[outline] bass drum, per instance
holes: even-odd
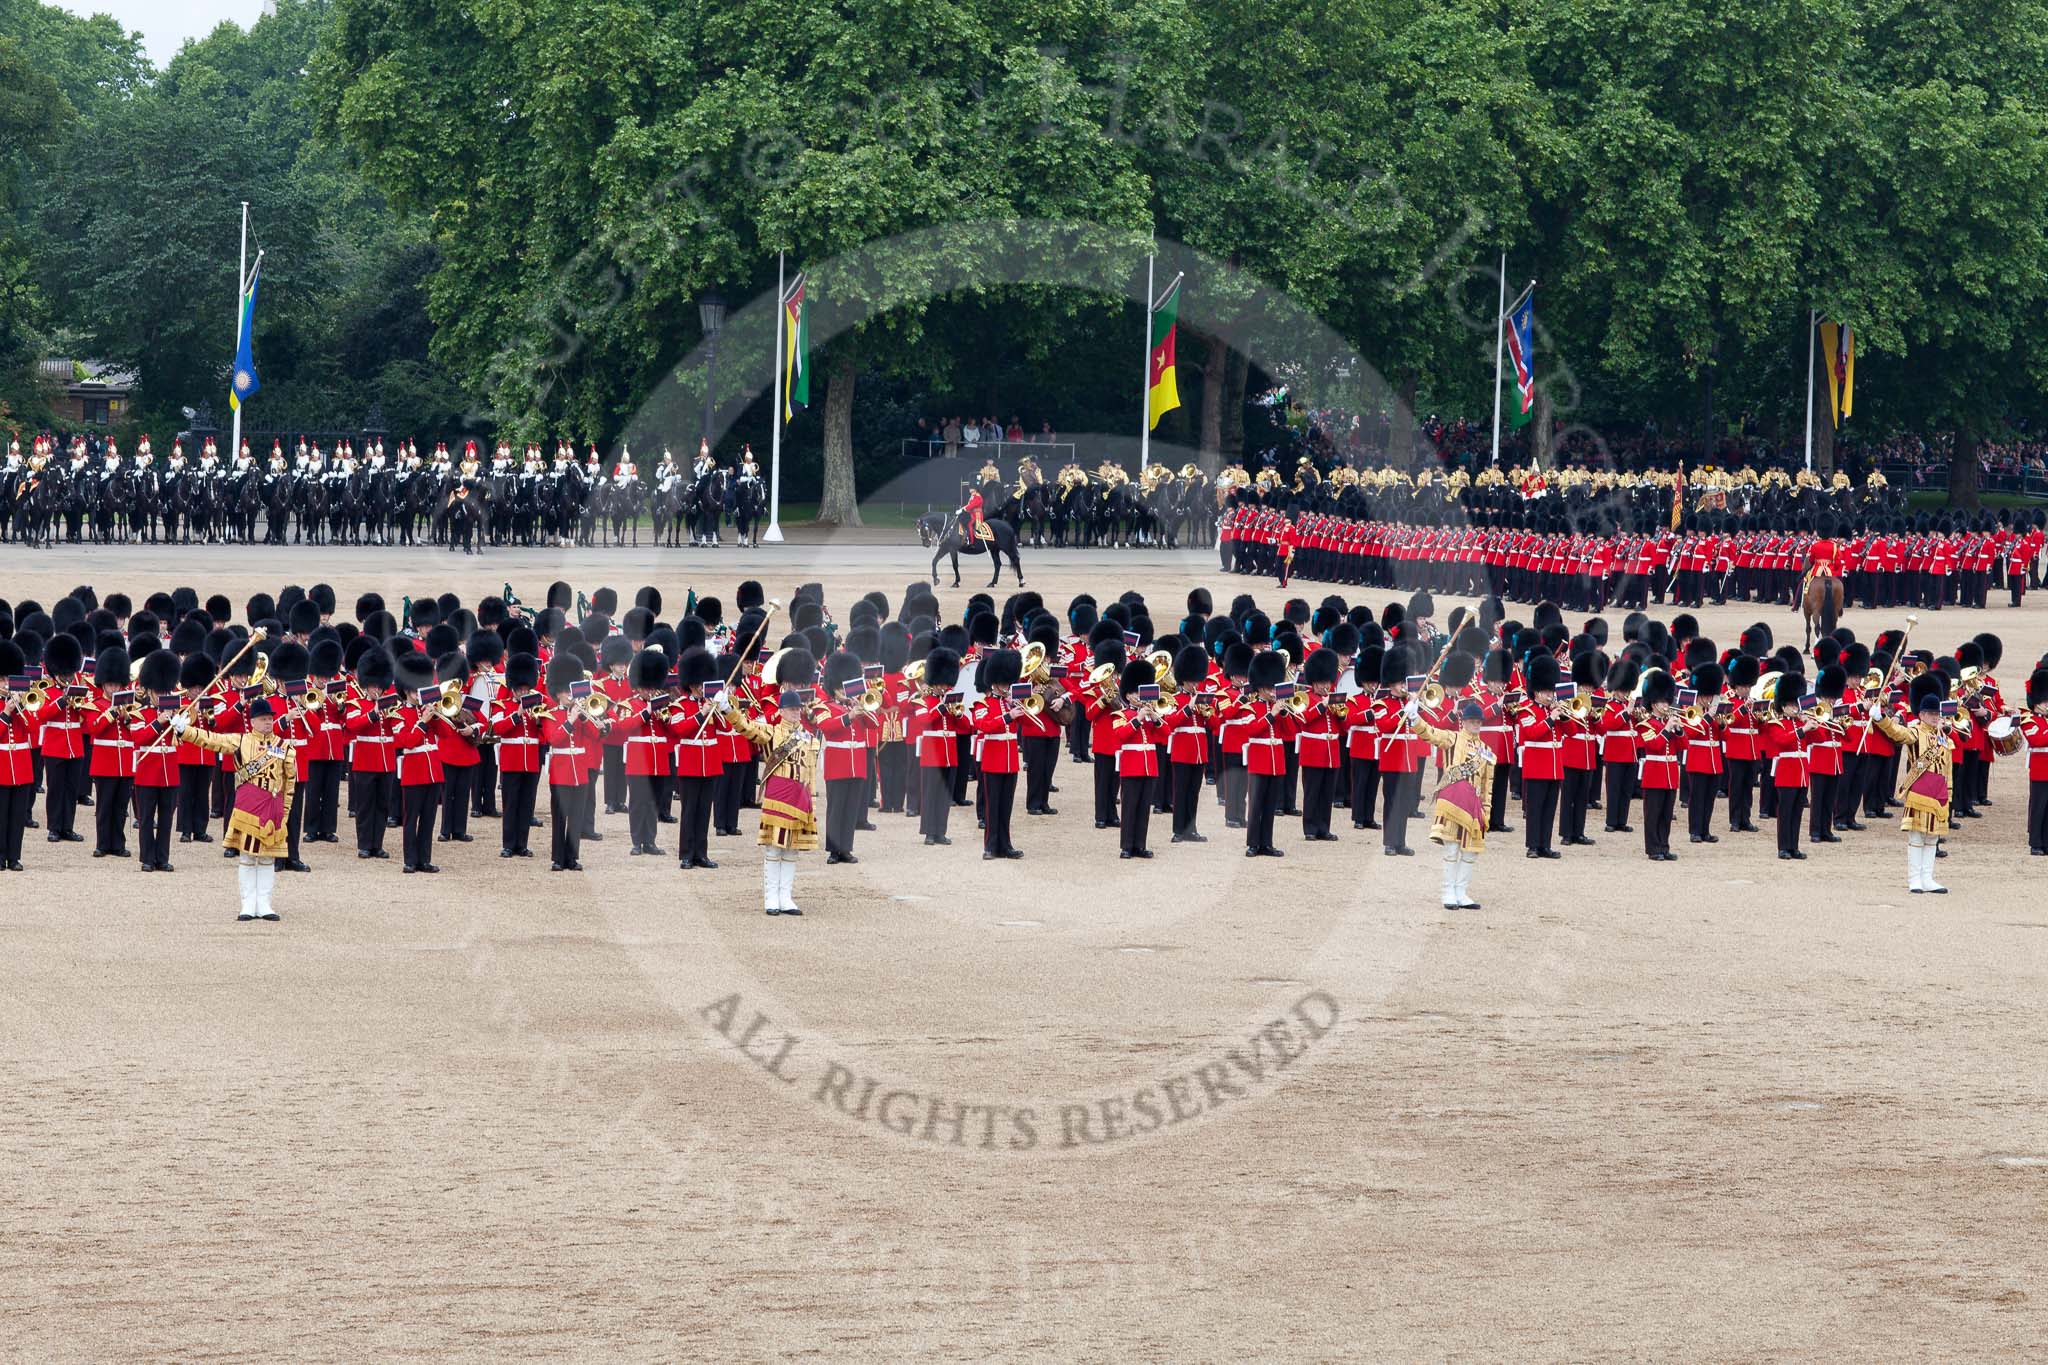
[[[1997,755],[2008,757],[2018,753],[2024,745],[2024,739],[2012,716],[2000,716],[1990,722],[1986,728],[1986,735]]]

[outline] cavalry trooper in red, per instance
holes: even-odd
[[[21,858],[24,835],[31,817],[36,786],[34,722],[27,707],[27,691],[32,682],[25,676],[27,665],[22,647],[10,640],[0,641],[0,696],[0,871],[24,871]]]
[[[1800,825],[1808,795],[1810,751],[1807,744],[1819,726],[1802,715],[1800,707],[1804,681],[1800,675],[1787,672],[1778,676],[1770,698],[1770,714],[1761,727],[1760,743],[1770,762],[1771,780],[1776,790],[1776,818],[1778,829],[1778,856],[1780,860],[1804,860],[1807,856],[1799,847]]]
[[[987,653],[983,678],[985,694],[974,706],[968,720],[979,741],[981,781],[978,787],[983,816],[985,860],[1021,858],[1011,839],[1011,823],[1021,765],[1021,742],[1016,728],[1023,715],[1020,702],[1009,694],[1022,678],[1022,658],[1016,650],[1000,649]]]
[[[1289,725],[1283,709],[1277,704],[1275,689],[1284,681],[1287,665],[1285,655],[1266,650],[1251,657],[1245,692],[1232,711],[1248,719],[1243,746],[1249,783],[1246,800],[1247,857],[1284,857],[1273,843],[1273,827],[1281,797],[1281,787],[1286,774],[1286,749]]]
[[[1120,859],[1153,857],[1147,845],[1153,784],[1159,780],[1158,746],[1166,739],[1166,727],[1159,708],[1154,669],[1146,659],[1135,659],[1125,663],[1118,682],[1119,701],[1111,712],[1111,736],[1117,747],[1116,760],[1120,791]]]
[[[84,842],[75,829],[77,804],[88,782],[84,726],[90,689],[82,675],[83,649],[76,636],[59,631],[45,645],[46,704],[32,719],[39,729],[46,800],[44,824],[47,842]]]
[[[948,699],[960,681],[960,658],[956,651],[938,646],[927,655],[922,685],[925,696],[917,703],[917,745],[921,781],[920,828],[927,846],[951,844],[947,831],[952,801],[953,771],[959,760],[959,739],[968,728],[960,703]]]
[[[668,723],[655,713],[651,704],[666,682],[671,668],[665,655],[658,649],[645,649],[630,659],[629,676],[632,692],[612,728],[611,738],[623,738],[630,843],[632,856],[655,856],[664,853],[657,845],[658,829],[657,783],[671,776],[671,754],[674,746]]]
[[[1556,825],[1556,815],[1564,773],[1562,755],[1562,728],[1566,723],[1564,709],[1556,701],[1561,672],[1556,658],[1540,652],[1529,661],[1526,672],[1528,699],[1514,711],[1515,741],[1521,764],[1525,830],[1525,856],[1534,859],[1555,859],[1562,856],[1551,847]]]
[[[1343,756],[1343,739],[1339,724],[1331,712],[1331,700],[1342,666],[1334,651],[1320,647],[1305,657],[1297,684],[1307,690],[1310,698],[1294,723],[1293,734],[1302,786],[1303,839],[1312,842],[1338,840],[1331,828],[1338,767]]]
[[[1682,762],[1680,753],[1684,732],[1674,705],[1677,690],[1675,679],[1663,669],[1652,669],[1642,676],[1636,725],[1637,753],[1637,778],[1643,799],[1644,849],[1648,860],[1667,862],[1677,860],[1669,845]]]
[[[405,873],[437,874],[438,868],[431,860],[436,822],[443,796],[444,771],[437,740],[450,726],[432,702],[438,695],[435,666],[416,650],[397,659],[393,668],[400,699],[393,718],[393,743],[396,750],[401,801],[402,853]]]
[[[523,652],[506,661],[503,687],[499,692],[489,727],[496,738],[501,791],[501,858],[530,857],[529,837],[540,777],[546,699],[536,691],[540,671],[537,659]]]
[[[1208,654],[1200,644],[1184,644],[1174,658],[1173,673],[1177,691],[1166,717],[1172,820],[1172,843],[1206,843],[1206,838],[1195,828],[1218,708],[1219,695],[1209,687]]]
[[[2031,673],[2026,686],[2026,712],[2019,726],[2028,757],[2029,797],[2027,824],[2029,855],[2048,857],[2048,667]],[[14,847],[19,851],[18,833]],[[20,870],[17,860],[13,870]]]
[[[869,739],[880,726],[874,711],[854,705],[852,695],[864,688],[862,661],[844,649],[827,657],[820,674],[820,686],[813,715],[823,742],[823,778],[826,794],[825,844],[828,864],[859,862],[852,849],[856,832],[864,816],[868,786]],[[1004,808],[1005,839],[1009,807]],[[1014,793],[1014,769],[1010,792]]]
[[[109,646],[99,652],[93,684],[100,695],[84,726],[90,739],[90,773],[94,787],[96,835],[94,858],[133,856],[125,842],[135,760],[133,726],[137,706],[129,689],[131,660],[125,647]]]
[[[388,859],[384,844],[389,815],[392,779],[397,770],[395,737],[396,719],[387,692],[395,678],[394,661],[382,646],[364,652],[358,661],[356,673],[357,696],[348,709],[344,725],[350,737],[351,796],[354,807],[358,859]]]

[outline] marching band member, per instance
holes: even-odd
[[[1038,689],[1043,704],[1038,712],[1021,711],[1014,720],[1025,773],[1025,814],[1051,816],[1058,813],[1048,802],[1059,760],[1061,735],[1073,712],[1069,692],[1054,679]],[[1031,642],[1045,649],[1046,670],[1060,668],[1061,646],[1057,624],[1049,617],[1040,617],[1040,624],[1033,627]]]
[[[1380,736],[1379,772],[1384,795],[1383,822],[1383,856],[1412,856],[1414,850],[1406,844],[1407,827],[1419,801],[1422,755],[1427,746],[1413,736],[1406,723],[1404,709],[1409,697],[1408,684],[1411,656],[1405,647],[1386,648],[1382,660],[1376,715]]]
[[[1782,860],[1803,860],[1807,855],[1799,849],[1800,824],[1808,795],[1810,754],[1809,741],[1819,727],[1801,718],[1802,677],[1790,672],[1780,674],[1770,699],[1771,713],[1760,729],[1759,743],[1770,764],[1772,786],[1776,793],[1775,816],[1778,828],[1778,857]]]
[[[1244,693],[1234,709],[1245,717],[1244,754],[1248,780],[1245,815],[1247,838],[1246,857],[1284,857],[1273,843],[1273,828],[1281,797],[1281,787],[1286,771],[1287,726],[1274,691],[1285,681],[1286,656],[1269,650],[1255,653],[1251,659]]]
[[[1637,782],[1639,740],[1632,695],[1641,674],[1637,664],[1626,656],[1615,659],[1605,680],[1606,700],[1595,724],[1599,737],[1599,761],[1605,772],[1605,830],[1610,833],[1633,833],[1628,817]]]
[[[435,706],[437,674],[434,665],[416,650],[396,659],[394,669],[399,701],[391,721],[402,806],[402,844],[403,870],[408,873],[434,874],[440,870],[431,860],[436,821],[444,794],[445,773],[438,742],[451,727]]]
[[[1256,657],[1252,648],[1241,640],[1227,645],[1221,663],[1225,689],[1215,717],[1219,758],[1218,784],[1228,830],[1247,828],[1248,739],[1256,722],[1248,706],[1250,671]]]
[[[382,646],[366,651],[358,661],[354,697],[346,713],[344,727],[349,735],[350,796],[356,828],[357,859],[388,859],[384,844],[396,789],[397,755],[395,740],[396,722],[387,693],[395,679],[394,660]]]
[[[471,696],[470,664],[464,650],[454,648],[441,657],[436,669],[436,680],[444,685],[454,682],[460,689],[458,707],[439,729],[434,741],[443,774],[439,842],[473,842],[467,828],[488,730],[481,718],[482,702]]]
[[[1559,842],[1566,846],[1592,846],[1595,842],[1585,834],[1587,812],[1598,796],[1600,755],[1599,717],[1605,706],[1597,691],[1607,672],[1606,660],[1597,650],[1586,650],[1572,659],[1571,674],[1576,692],[1588,699],[1582,707],[1578,704],[1566,709],[1559,727],[1563,777],[1559,791]]]
[[[1882,701],[1869,702],[1866,712],[1902,754],[1902,774],[1896,793],[1905,808],[1900,828],[1907,834],[1908,890],[1915,894],[1947,894],[1947,888],[1935,881],[1935,865],[1940,837],[1949,831],[1949,805],[1955,742],[1945,703],[1946,675],[1931,670],[1913,679],[1909,694],[1915,718],[1904,725],[1885,712]]]
[[[542,741],[545,746],[551,810],[551,871],[581,872],[580,847],[589,813],[584,807],[589,794],[585,756],[601,744],[601,731],[576,693],[588,681],[582,661],[571,651],[551,656],[546,665],[546,690],[554,706],[542,724]]]
[[[1680,780],[1685,732],[1675,708],[1676,680],[1664,669],[1651,669],[1642,675],[1639,718],[1636,723],[1637,777],[1643,800],[1644,844],[1646,857],[1652,861],[1676,861],[1676,856],[1670,849],[1670,838]]]
[[[496,712],[489,725],[496,740],[501,791],[501,858],[530,857],[530,834],[540,778],[546,698],[536,691],[540,678],[539,663],[531,654],[522,653],[507,659],[503,686],[496,700]]]
[[[286,854],[288,813],[296,781],[296,760],[275,731],[277,702],[260,696],[246,704],[247,731],[229,734],[197,727],[182,709],[169,722],[171,731],[181,739],[233,760],[237,795],[224,838],[228,852],[236,856],[240,899],[239,922],[280,919],[272,904],[277,859]]]
[[[2028,844],[2030,856],[2048,856],[2048,668],[2038,669],[2029,676],[2026,687],[2026,712],[2019,727],[2025,746],[2029,773]]]
[[[0,642],[0,710],[0,870],[23,871],[21,856],[25,832],[31,818],[36,787],[34,722],[27,706],[26,690],[16,691],[26,680],[26,657],[20,645],[9,639]]]
[[[660,650],[651,648],[632,655],[628,666],[631,691],[623,703],[614,698],[615,720],[606,739],[620,741],[623,747],[631,856],[659,856],[657,785],[670,779],[675,741],[670,724],[656,714],[654,707],[671,671],[667,658]]]
[[[169,650],[160,648],[144,656],[137,668],[139,705],[130,734],[135,741],[136,770],[134,803],[142,871],[172,872],[169,855],[176,795],[180,781],[179,740],[162,726],[176,700],[180,670],[179,660]]]
[[[719,865],[708,857],[710,829],[717,789],[724,776],[727,739],[720,717],[706,702],[715,681],[722,692],[724,684],[716,680],[714,659],[705,647],[686,648],[678,662],[679,679],[683,692],[671,730],[675,743],[675,781],[679,799],[678,832],[680,870],[714,869]]]
[[[822,670],[816,710],[817,728],[823,743],[822,772],[827,801],[825,842],[828,865],[858,863],[853,851],[854,838],[866,809],[870,732],[879,729],[879,722],[867,709],[857,706],[859,695],[852,695],[855,684],[864,682],[862,660],[843,649],[828,657]],[[1007,841],[1009,806],[1003,806],[1003,833]],[[988,824],[993,834],[993,817]]]
[[[1556,698],[1561,672],[1556,657],[1538,652],[1525,667],[1528,698],[1516,711],[1514,740],[1521,762],[1525,832],[1525,856],[1534,859],[1555,859],[1562,856],[1551,847],[1563,774],[1561,728],[1566,722]]]
[[[1814,843],[1837,843],[1842,841],[1833,831],[1838,787],[1843,769],[1843,747],[1842,702],[1847,686],[1846,674],[1839,664],[1831,664],[1820,671],[1814,685],[1815,700],[1829,709],[1828,719],[1816,721],[1808,737],[1810,806],[1808,840]]]
[[[1757,832],[1751,817],[1763,757],[1758,720],[1748,704],[1749,695],[1762,676],[1758,659],[1745,651],[1728,660],[1725,670],[1727,693],[1731,699],[1731,709],[1721,734],[1725,765],[1730,833]]]
[[[90,773],[94,787],[96,835],[94,858],[133,856],[126,845],[126,829],[135,768],[135,742],[133,736],[133,693],[126,690],[130,681],[130,657],[125,647],[113,646],[99,651],[93,686],[101,695],[86,719],[85,730],[90,739]]]
[[[1195,829],[1217,710],[1217,695],[1208,689],[1209,656],[1201,644],[1184,644],[1174,658],[1176,697],[1165,719],[1168,729],[1167,756],[1170,767],[1170,801],[1172,813],[1172,843],[1206,843],[1206,838]]]
[[[1484,834],[1492,781],[1493,755],[1481,736],[1486,711],[1476,699],[1465,698],[1455,702],[1456,731],[1440,729],[1424,718],[1420,697],[1411,697],[1402,709],[1411,731],[1436,749],[1447,751],[1447,765],[1435,800],[1429,838],[1444,848],[1444,868],[1441,901],[1444,908],[1479,909],[1481,904],[1470,898],[1470,881],[1479,854],[1484,850]]]
[[[1331,713],[1331,700],[1342,666],[1334,651],[1319,647],[1304,659],[1298,684],[1307,688],[1312,699],[1295,723],[1293,737],[1301,776],[1303,837],[1307,842],[1338,841],[1331,828],[1338,766],[1341,760],[1342,742],[1339,726]]]
[[[1700,713],[1682,718],[1684,753],[1684,790],[1688,813],[1690,843],[1711,844],[1720,842],[1710,829],[1723,764],[1723,749],[1716,711],[1725,676],[1717,664],[1705,663],[1691,669],[1692,686]]]
[[[1146,659],[1133,659],[1125,664],[1117,684],[1121,703],[1111,713],[1110,735],[1117,747],[1116,762],[1120,789],[1119,856],[1123,859],[1150,859],[1153,855],[1146,845],[1151,811],[1150,784],[1158,781],[1158,746],[1165,741],[1165,726],[1159,714],[1154,669]]]
[[[1010,696],[1012,688],[1022,682],[1022,660],[1017,650],[997,649],[986,655],[983,697],[973,706],[969,719],[980,745],[980,791],[984,830],[983,860],[1022,857],[1010,837],[1012,814],[1022,759],[1018,724],[1024,717],[1020,700]]]
[[[1350,765],[1349,795],[1353,829],[1378,831],[1381,823],[1375,819],[1379,800],[1381,735],[1379,731],[1377,697],[1385,651],[1376,645],[1361,647],[1352,666],[1356,689],[1348,703],[1345,721],[1346,751]]]
[[[936,647],[927,655],[922,685],[924,696],[917,704],[916,742],[921,776],[920,826],[926,846],[951,844],[947,831],[952,803],[953,771],[958,761],[958,741],[966,725],[950,695],[960,680],[960,656],[950,648]]]
[[[45,675],[49,682],[46,704],[33,720],[39,731],[46,799],[44,824],[47,843],[84,842],[75,830],[76,810],[88,776],[85,746],[85,694],[90,693],[81,674],[84,650],[76,637],[60,631],[46,643],[44,659]]]
[[[778,651],[766,673],[779,694],[762,702],[759,719],[734,705],[730,689],[722,691],[714,705],[753,743],[763,750],[760,827],[757,841],[763,852],[763,911],[770,916],[800,916],[802,912],[792,897],[797,854],[818,846],[813,793],[817,776],[816,732],[809,723],[815,714],[810,689],[817,676],[815,660],[807,649],[792,647]]]

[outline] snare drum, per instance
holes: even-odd
[[[1986,728],[1986,735],[1996,753],[2001,756],[2011,756],[2021,751],[2025,741],[2012,716],[1999,716],[1990,722]]]

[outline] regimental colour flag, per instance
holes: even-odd
[[[795,408],[808,408],[808,311],[805,304],[806,276],[800,272],[782,301],[787,341],[784,384],[784,422],[792,421]]]
[[[1524,294],[1508,311],[1506,317],[1506,343],[1513,366],[1518,399],[1508,410],[1508,426],[1518,428],[1530,421],[1534,405],[1533,355],[1533,289]]]
[[[1855,349],[1853,329],[1849,325],[1827,322],[1820,325],[1820,336],[1827,373],[1833,422],[1836,426],[1852,414]]]
[[[251,271],[242,295],[236,352],[233,365],[229,403],[231,410],[238,410],[246,399],[258,392],[260,385],[253,361],[253,317],[260,273],[261,254]]]
[[[1156,429],[1157,423],[1164,414],[1180,407],[1175,368],[1177,319],[1180,279],[1176,278],[1158,302],[1152,307],[1150,317],[1150,361],[1148,373],[1148,428]]]

